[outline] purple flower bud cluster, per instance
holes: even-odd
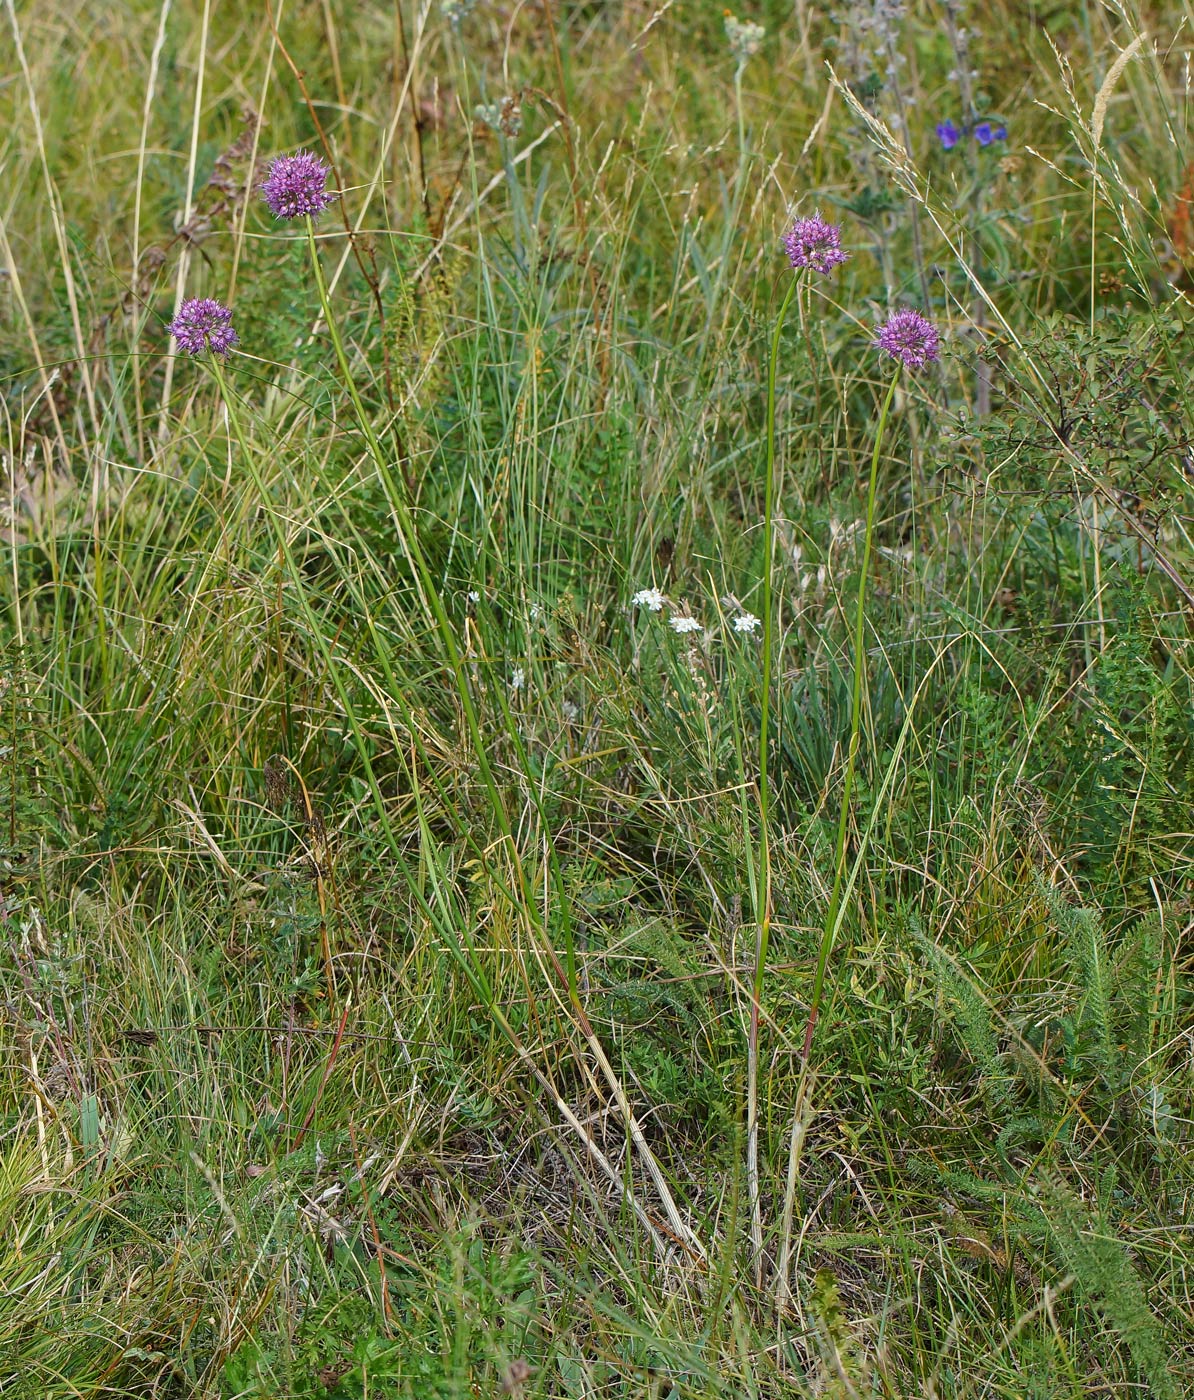
[[[998,141],[1006,141],[1008,136],[1006,125],[985,120],[968,127],[959,128],[952,121],[948,119],[937,124],[935,130],[943,149],[948,151],[954,148],[965,135],[971,135],[980,147],[987,147]]]
[[[275,217],[288,219],[319,214],[336,196],[325,189],[329,167],[308,151],[275,159],[260,191]],[[192,298],[183,302],[168,328],[182,350],[193,356],[206,352],[225,357],[240,342],[228,307],[211,298]],[[794,220],[784,234],[784,245],[792,268],[827,275],[847,260],[849,253],[841,246],[841,229],[816,214]],[[939,359],[939,338],[935,327],[918,311],[901,308],[879,327],[872,345],[909,368],[918,369]]]
[[[819,213],[809,217],[795,219],[784,235],[784,244],[792,267],[798,270],[808,268],[824,276],[848,259],[848,253],[842,249],[840,229],[822,219]]]
[[[909,308],[895,311],[888,320],[880,326],[873,344],[876,348],[912,369],[919,369],[927,363],[939,361],[939,340],[936,328],[919,312]]]
[[[785,232],[783,242],[791,265],[796,271],[809,270],[825,276],[848,259],[849,254],[841,245],[841,229],[816,215],[795,219]],[[925,364],[939,360],[939,338],[936,329],[920,312],[909,309],[896,310],[878,329],[872,345],[910,369],[921,369]]]
[[[274,158],[260,187],[261,196],[275,218],[287,220],[318,216],[337,198],[336,193],[327,189],[330,167],[311,151]],[[221,303],[209,298],[192,298],[184,301],[168,328],[182,350],[193,356],[207,351],[225,357],[240,341],[231,323],[232,311]]]
[[[177,314],[169,324],[168,330],[183,351],[192,356],[208,351],[216,355],[225,356],[238,344],[239,338],[231,323],[232,312],[218,301],[210,298],[191,298],[182,303]]]
[[[336,194],[325,189],[330,168],[316,155],[306,150],[295,154],[277,157],[271,163],[266,178],[260,186],[260,194],[276,219],[292,220],[308,216],[315,218],[336,199]]]

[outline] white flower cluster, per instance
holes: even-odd
[[[657,587],[639,589],[631,598],[632,607],[645,609],[649,612],[661,613],[665,606],[675,608],[675,604]],[[736,634],[753,635],[758,632],[762,625],[760,618],[742,608],[734,599],[728,599],[726,604],[732,604],[737,610],[731,621],[731,625]],[[675,611],[668,621],[670,628],[678,635],[691,635],[704,632],[705,628],[698,620],[686,612]]]
[[[518,96],[505,96],[495,103],[489,104],[478,104],[474,110],[477,120],[495,132],[512,139],[520,134],[522,122],[522,107]],[[453,0],[444,0],[444,4],[453,3]]]
[[[642,589],[635,593],[631,600],[633,607],[643,607],[652,612],[660,612],[667,601],[666,596],[657,588],[652,587]]]
[[[441,11],[445,19],[451,24],[452,28],[458,32],[464,22],[475,7],[477,0],[441,0]]]
[[[765,27],[751,21],[742,21],[727,11],[724,21],[725,32],[730,51],[741,71],[749,60],[760,51],[766,33]]]

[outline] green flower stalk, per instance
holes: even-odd
[[[747,1172],[752,1211],[752,1233],[757,1281],[761,1284],[762,1254],[762,1228],[758,1168],[758,1044],[762,986],[770,940],[772,909],[769,829],[771,802],[769,760],[771,690],[774,667],[774,611],[772,593],[776,483],[776,384],[780,345],[788,311],[801,283],[795,276],[789,282],[775,323],[768,361],[764,522],[765,552],[762,582],[763,670],[760,706],[759,765],[759,849],[756,876],[756,941],[748,1045],[747,1088]],[[825,276],[849,257],[841,247],[840,230],[816,215],[795,220],[784,234],[784,245],[793,271]]]
[[[878,330],[872,346],[898,362],[882,404],[872,455],[867,498],[863,554],[859,580],[854,635],[854,652],[850,735],[835,851],[834,881],[822,933],[801,1057],[806,1066],[810,1057],[829,959],[841,919],[841,897],[845,874],[849,813],[860,738],[863,680],[865,672],[865,604],[873,535],[879,461],[889,415],[902,368],[918,369],[939,359],[939,340],[935,328],[921,313],[908,309],[896,311]]]

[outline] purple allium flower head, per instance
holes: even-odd
[[[839,227],[825,221],[817,214],[810,217],[795,219],[782,239],[793,269],[811,268],[823,276],[848,259],[848,253],[841,248],[841,235]]]
[[[197,355],[206,350],[225,357],[240,339],[231,323],[232,312],[217,300],[206,298],[192,298],[184,301],[168,328],[182,350],[191,355]]]
[[[271,162],[267,176],[260,186],[261,195],[275,218],[290,220],[307,216],[316,217],[336,198],[335,194],[325,189],[330,169],[320,158],[311,152],[301,151],[295,154],[277,157]]]
[[[950,150],[957,144],[962,134],[952,121],[946,120],[936,125],[936,133],[944,150]]]
[[[910,309],[902,309],[895,312],[878,330],[874,346],[910,368],[916,369],[939,359],[939,339],[936,329],[921,313]]]

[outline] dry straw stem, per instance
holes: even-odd
[[[674,1238],[699,1259],[704,1260],[708,1254],[698,1235],[686,1222],[674,1199],[662,1169],[641,1128],[627,1094],[583,1008],[578,1002],[568,1003],[560,989],[567,985],[567,976],[550,946],[545,949],[555,975],[554,979],[543,964],[538,940],[532,941],[556,1003],[564,1014],[573,1011],[576,1024],[616,1101],[626,1129],[652,1181]],[[504,1017],[500,1017],[500,1023],[520,1057],[533,1068],[536,1077],[552,1096],[559,1110],[571,1126],[584,1131],[546,1075],[540,1071]],[[623,1185],[622,1189],[627,1200],[646,1225],[651,1223],[629,1188]],[[586,1143],[595,1160],[608,1174],[611,1169],[605,1159],[586,1133]],[[651,1225],[652,1235],[660,1243],[657,1228]]]
[[[131,264],[133,285],[137,283],[142,252],[140,238],[141,218],[150,120],[154,109],[161,59],[167,36],[167,24],[171,7],[171,0],[162,0],[157,31],[151,54],[138,142],[131,241]],[[133,353],[134,385],[137,407],[137,430],[140,455],[144,456],[143,425],[145,419],[141,367],[139,351],[141,321],[134,328],[131,348]]]
[[[1094,333],[1097,298],[1095,292],[1096,283],[1097,221],[1098,194],[1101,183],[1098,168],[1098,160],[1108,105],[1118,79],[1145,40],[1142,32],[1115,60],[1097,94],[1093,107],[1090,130],[1092,145],[1091,163],[1092,169],[1090,232],[1090,333]],[[1096,606],[1099,625],[1099,650],[1106,648],[1106,630],[1103,604],[1101,528],[1099,507],[1096,503],[1092,512],[1091,532]]]
[[[37,367],[41,386],[23,413],[20,438],[21,450],[10,449],[10,470],[15,473],[17,458],[23,457],[25,432],[30,417],[38,402],[44,400],[53,424],[62,467],[70,461],[70,455],[54,396],[53,389],[59,378],[59,368],[50,369],[43,358],[33,317],[26,299],[19,270],[4,219],[0,216],[0,256],[6,269],[13,299],[20,311],[22,321],[29,339],[34,363]],[[11,422],[6,405],[5,413],[11,443]]]
[[[194,199],[203,108],[203,97],[210,30],[210,0],[204,0],[202,16],[199,52],[195,88],[183,215],[182,221],[185,226],[190,220],[194,210]],[[169,442],[171,423],[170,400],[176,360],[174,356],[167,356],[160,402],[159,437],[164,445]],[[173,315],[177,316],[185,296],[191,251],[189,243],[184,242],[179,255]]]
[[[253,205],[252,190],[247,188],[246,196],[236,214],[232,245],[232,258],[228,289],[228,299],[230,304],[234,301],[241,260],[244,252],[246,227],[250,209]],[[278,46],[276,31],[271,25],[270,40],[255,109],[258,113],[265,114],[269,90],[273,77],[275,56]],[[254,126],[251,149],[249,153],[247,166],[250,182],[256,170],[264,121],[259,120]],[[280,18],[283,8],[283,0],[280,0],[278,13]]]
[[[478,192],[474,200],[470,201],[449,223],[445,220],[444,227],[430,250],[415,270],[412,279],[415,283],[420,282],[427,272],[440,258],[451,237],[472,220],[474,214],[490,195],[506,181],[507,171],[503,169],[496,172]],[[562,126],[562,121],[558,119],[550,124],[511,159],[511,168],[525,163],[533,152],[551,138]]]
[[[50,171],[43,126],[34,81],[26,56],[13,0],[4,0],[9,15],[15,48],[25,87],[34,129],[38,154],[60,260],[80,373],[83,382],[93,437],[100,439],[99,420],[82,326],[72,261],[65,231],[65,218],[57,188]],[[45,368],[39,352],[35,350],[44,385]],[[7,260],[15,272],[15,265],[10,251]],[[30,334],[37,345],[31,322]]]

